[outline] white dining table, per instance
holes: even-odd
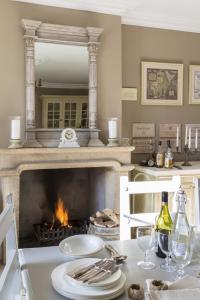
[[[60,252],[58,247],[51,247],[29,248],[23,250],[23,267],[28,269],[33,291],[36,300],[63,300],[69,299],[58,294],[53,288],[51,282],[51,274],[54,268],[61,264],[62,264],[70,260],[65,255]],[[127,280],[125,293],[116,299],[122,300],[129,299],[127,292],[128,286],[133,283],[138,283],[143,285],[144,289],[146,289],[145,279],[158,279],[174,281],[176,276],[176,272],[170,273],[165,272],[160,269],[160,265],[163,260],[156,257],[154,253],[151,253],[150,258],[156,263],[156,268],[152,270],[143,270],[137,266],[137,262],[143,259],[144,254],[137,244],[137,240],[130,240],[126,241],[114,241],[109,243],[113,246],[122,254],[127,255],[128,257],[125,263],[121,265],[121,270],[125,273]],[[185,268],[185,273],[195,276],[200,272],[200,264],[198,265],[193,262]],[[109,257],[109,253],[104,249],[94,256],[100,258]]]

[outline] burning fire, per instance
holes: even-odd
[[[63,202],[61,198],[59,198],[55,206],[55,215],[56,219],[60,222],[61,226],[68,226],[69,224],[69,218],[67,208],[66,210]]]

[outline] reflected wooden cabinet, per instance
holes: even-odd
[[[45,95],[41,96],[42,106],[42,124],[43,128],[68,128],[66,127],[75,128],[88,128],[88,96],[68,96]]]

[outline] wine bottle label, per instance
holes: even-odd
[[[166,158],[165,161],[165,167],[168,168],[172,168],[173,166],[173,160],[168,158]]]
[[[160,166],[158,167],[163,166],[164,162],[164,158],[162,153],[158,153],[156,158],[156,162],[157,166]]]

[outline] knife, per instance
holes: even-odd
[[[111,267],[113,264],[113,262],[109,261],[107,262],[102,266],[99,268],[93,269],[84,275],[79,278],[78,280],[83,281],[81,282],[86,282],[90,279],[102,272],[104,272],[111,268]]]
[[[101,274],[97,275],[91,279],[89,281],[88,279],[88,284],[96,283],[104,280],[108,278],[114,273],[118,270],[118,267],[114,266],[115,267],[111,266],[111,269],[104,272],[105,273],[99,273]]]
[[[103,264],[99,264],[101,265],[91,267],[88,271],[83,273],[83,274],[80,275],[75,277],[76,280],[81,280],[87,276],[88,276],[92,273],[97,271],[106,266],[108,260],[105,261],[101,263]]]
[[[91,269],[95,267],[98,267],[102,265],[107,259],[101,259],[101,260],[97,262],[86,267],[82,267],[80,268],[76,271],[72,271],[66,274],[69,276],[75,279],[89,271]]]
[[[84,282],[85,282],[94,276],[100,273],[100,271],[101,273],[103,269],[107,269],[110,266],[111,262],[107,262],[109,261],[105,262],[102,266],[101,264],[101,267],[96,267],[92,269],[82,276],[77,279]]]

